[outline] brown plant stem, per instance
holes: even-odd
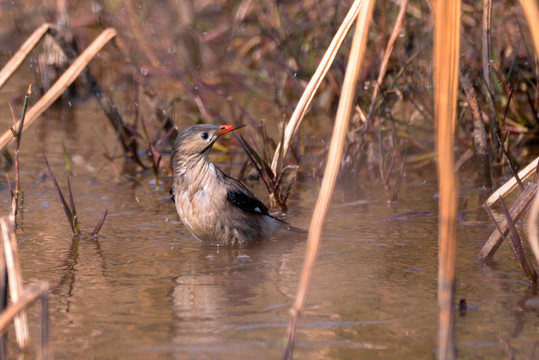
[[[312,274],[316,257],[318,251],[323,223],[328,209],[338,172],[343,151],[343,145],[348,128],[354,101],[355,89],[363,61],[369,25],[371,19],[374,1],[367,1],[362,2],[357,18],[351,51],[343,83],[342,91],[336,116],[335,124],[328,153],[328,162],[326,166],[319,196],[316,203],[310,226],[306,253],[295,302],[291,310],[287,330],[285,347],[282,359],[291,359],[294,346],[296,329],[299,315],[304,305]]]
[[[523,8],[526,18],[528,22],[537,54],[539,55],[539,6],[536,0],[521,0],[521,4]]]
[[[14,154],[15,176],[15,191],[13,195],[12,204],[12,214],[15,220],[18,212],[20,195],[20,179],[19,158],[19,154],[22,136],[22,130],[27,109],[28,100],[31,93],[31,85],[29,85],[27,92],[24,99],[22,112],[21,117],[19,123],[19,127],[15,135],[16,139],[16,144]]]
[[[49,30],[53,25],[49,23],[44,23],[35,30],[27,39],[14,55],[2,69],[0,72],[0,89],[9,78],[22,63],[31,51],[41,39]]]
[[[454,162],[454,140],[458,86],[461,4],[459,0],[447,0],[445,1],[436,1],[434,5],[435,26],[434,33],[434,62],[435,66],[434,79],[435,92],[434,93],[437,161],[439,194],[439,231],[438,240],[439,244],[438,257],[439,262],[438,285],[439,319],[438,348],[438,358],[442,360],[453,360],[456,355],[454,340],[454,296],[456,257],[457,186]]]
[[[287,154],[290,144],[291,138],[295,135],[308,108],[317,90],[335,58],[340,47],[351,27],[357,17],[361,6],[364,0],[355,0],[328,48],[319,65],[308,84],[297,105],[286,127],[283,140],[277,145],[271,165],[272,172],[275,174],[279,172],[278,169],[281,165],[282,160]]]
[[[4,252],[7,267],[9,291],[12,304],[13,303],[17,303],[23,295],[23,288],[21,271],[17,248],[17,241],[14,230],[14,217],[12,216],[0,218],[0,224],[3,242]],[[29,334],[26,312],[22,312],[15,316],[15,328],[17,343],[20,349],[23,350],[27,349],[29,344]]]
[[[535,196],[533,203],[531,207],[528,222],[528,237],[532,251],[538,264],[539,262],[539,191]],[[536,183],[539,185],[539,182]]]
[[[367,119],[370,120],[375,110],[375,105],[377,96],[381,85],[387,71],[388,64],[390,56],[392,52],[396,41],[402,28],[403,22],[405,17],[407,5],[407,0],[402,0],[400,6],[400,10],[392,32],[387,44],[382,62],[380,68],[376,84],[373,91],[369,108]]]
[[[478,186],[481,188],[486,189],[490,192],[492,185],[490,170],[490,165],[488,145],[486,130],[483,122],[481,110],[478,103],[476,94],[468,74],[461,74],[461,83],[463,88],[472,114],[473,126],[473,137],[475,157],[478,173]]]
[[[499,225],[502,232],[501,234],[496,228],[490,236],[476,258],[476,262],[482,264],[493,256],[503,241],[503,237],[510,227],[507,221],[502,221]],[[530,183],[520,195],[510,208],[509,213],[514,222],[518,222],[518,221],[527,209],[537,192],[538,184]],[[487,203],[485,203],[484,207],[488,207]]]
[[[26,307],[39,298],[41,301],[40,328],[40,340],[36,358],[42,360],[48,359],[49,355],[49,323],[48,300],[48,283],[41,282],[36,284],[32,284],[27,287],[22,294],[19,301],[13,303],[0,314],[0,334],[2,334],[9,323],[14,319],[23,314]]]
[[[116,36],[116,31],[111,28],[105,30],[90,44],[53,85],[32,108],[29,109],[26,115],[26,119],[22,130],[23,132],[61,95],[78,76],[82,72],[86,66],[93,58],[112,38]],[[8,130],[0,136],[0,150],[3,150],[13,138],[11,130]],[[13,126],[16,128],[20,125],[18,123]]]
[[[128,133],[124,122],[122,116],[112,98],[101,86],[88,67],[85,67],[82,72],[82,75],[85,79],[89,91],[97,100],[101,108],[111,123],[119,134],[119,138],[123,149],[126,156],[135,160],[140,166],[145,167],[138,157],[137,150],[137,144]],[[69,59],[70,61],[74,61],[78,55],[77,51],[72,43],[66,39],[65,31],[59,31],[55,28],[51,28],[50,32],[54,37],[56,42]]]

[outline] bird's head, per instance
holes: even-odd
[[[199,124],[187,128],[180,132],[176,139],[174,144],[172,157],[175,158],[180,157],[186,159],[207,155],[209,151],[218,138],[222,135],[242,127],[245,125],[223,125],[203,124]]]

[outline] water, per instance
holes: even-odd
[[[89,121],[98,110],[93,103],[81,104],[73,114],[74,129],[59,119],[45,119],[24,134],[21,158],[22,180],[25,202],[18,220],[19,251],[25,284],[35,279],[49,282],[52,346],[55,358],[204,359],[279,359],[282,350],[289,309],[294,300],[306,244],[301,238],[277,239],[245,249],[203,247],[183,228],[167,195],[170,178],[162,174],[163,187],[156,191],[151,172],[136,172],[127,166],[119,177],[99,152],[91,133],[96,125],[109,140],[115,137],[104,121]],[[301,359],[399,358],[403,359],[434,358],[436,349],[437,317],[437,225],[434,172],[424,174],[425,182],[408,181],[403,184],[399,203],[392,209],[386,205],[382,186],[364,183],[365,195],[362,202],[351,202],[349,190],[338,187],[324,229],[324,234],[305,310],[301,314],[295,357]],[[492,228],[479,208],[474,205],[475,192],[467,191],[460,198],[468,199],[459,232],[457,299],[465,298],[470,308],[465,315],[457,318],[457,344],[461,358],[535,358],[538,297],[528,286],[506,246],[501,248],[492,264],[482,267],[472,261]],[[79,239],[73,238],[50,181],[39,175],[47,171],[39,151],[44,148],[61,186],[65,188],[65,168],[60,138],[80,156],[70,175],[83,234]],[[315,199],[316,186],[306,182],[298,184],[291,200],[288,220],[298,226],[307,227]],[[110,212],[98,238],[88,236],[106,208]],[[9,208],[8,190],[3,183],[2,196],[5,214]],[[36,309],[31,309],[32,336],[37,332]],[[263,197],[265,192],[260,185],[250,184]]]
[[[161,172],[162,186],[156,191],[154,175],[118,158],[112,166],[102,155],[104,150],[95,130],[111,152],[116,135],[94,101],[73,103],[59,112],[49,112],[24,133],[21,154],[21,183],[25,201],[18,218],[19,253],[25,285],[36,279],[50,283],[51,348],[55,359],[276,359],[281,357],[289,310],[294,301],[306,246],[303,238],[276,239],[245,249],[202,247],[182,225],[168,196],[171,178]],[[437,334],[437,213],[435,167],[419,170],[411,169],[402,184],[398,204],[388,208],[382,184],[361,178],[362,196],[344,187],[337,187],[328,216],[307,302],[298,326],[295,359],[435,359]],[[463,190],[473,185],[474,174],[461,174],[461,221],[459,225],[456,300],[465,299],[469,310],[456,318],[456,334],[459,359],[538,358],[539,298],[535,289],[530,288],[507,246],[501,246],[493,261],[484,267],[474,264],[475,256],[494,228],[478,203],[475,190]],[[83,236],[73,238],[47,173],[40,151],[44,150],[62,188],[66,191],[63,142],[73,162],[70,177]],[[319,187],[307,180],[298,182],[292,191],[287,221],[307,229]],[[3,130],[11,123],[7,103],[12,94],[23,94],[31,77],[25,67],[0,92],[0,111]],[[129,119],[134,90],[121,83],[113,91]],[[0,201],[4,215],[11,209],[6,179],[3,175],[0,179]],[[268,119],[280,118],[266,102],[252,103],[251,115],[258,110]],[[237,175],[243,158],[240,150],[235,153],[238,162],[225,158],[222,168]],[[98,238],[88,236],[107,208],[109,214]],[[30,308],[30,326],[33,345],[37,335],[37,308]],[[247,184],[266,202],[267,196],[260,183]],[[15,357],[14,333],[11,326],[9,356]],[[329,135],[330,122],[324,122],[317,129]],[[181,127],[192,123],[183,119],[176,124]],[[108,69],[101,70],[104,76],[114,77]],[[7,172],[13,181],[13,168]]]

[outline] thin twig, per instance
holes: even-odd
[[[29,85],[27,92],[24,99],[22,112],[21,117],[19,123],[19,127],[16,133],[16,144],[14,153],[15,175],[15,190],[12,201],[12,214],[15,220],[18,210],[19,206],[20,190],[20,180],[19,157],[19,152],[21,143],[22,135],[22,130],[26,113],[29,96],[31,95],[31,85]]]
[[[378,76],[376,85],[374,87],[373,93],[372,95],[367,118],[369,122],[375,110],[374,109],[378,92],[386,73],[390,56],[393,50],[396,41],[402,28],[403,22],[405,17],[407,5],[407,0],[402,0],[400,6],[400,10],[392,32],[384,52],[384,56],[381,64]]]

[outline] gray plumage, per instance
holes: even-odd
[[[267,238],[280,229],[295,229],[286,223],[269,215],[265,205],[241,183],[225,174],[209,161],[208,156],[213,145],[220,136],[244,125],[213,125],[207,124],[191,126],[182,131],[176,139],[172,149],[171,164],[173,171],[173,186],[171,190],[171,196],[175,203],[177,211],[183,223],[195,237],[205,244],[220,245],[239,245],[243,246]]]

